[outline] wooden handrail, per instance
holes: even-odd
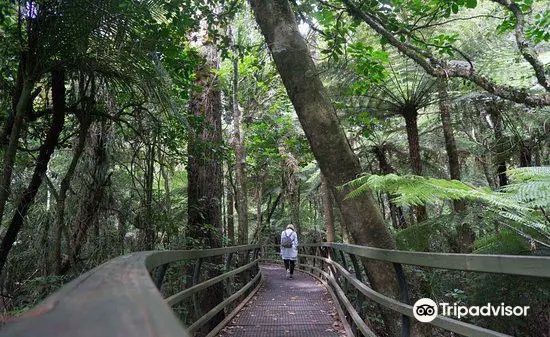
[[[63,287],[40,304],[19,317],[9,318],[1,331],[2,336],[10,337],[21,336],[81,336],[85,337],[120,336],[145,337],[159,336],[174,337],[188,337],[189,333],[180,322],[158,290],[150,275],[154,268],[174,262],[210,257],[239,252],[259,250],[259,245],[249,245],[203,250],[155,251],[137,252],[115,258],[87,272]],[[259,258],[248,264],[240,272],[257,266]],[[201,322],[194,322],[192,331],[208,321],[201,318]],[[246,286],[246,290],[259,279],[258,274]],[[194,289],[203,288],[199,282]],[[235,275],[234,271],[229,271],[229,275]],[[225,278],[219,277],[217,281],[220,282]],[[207,280],[210,285],[214,282]],[[244,290],[238,293],[243,295]],[[236,296],[229,297],[234,300]]]
[[[315,254],[319,254],[319,248],[331,249],[340,253],[341,259],[345,262],[344,252],[348,254],[354,264],[354,270],[359,269],[355,257],[360,257],[393,263],[397,270],[401,270],[401,264],[415,265],[436,268],[474,272],[496,273],[548,278],[550,277],[550,256],[527,256],[505,255],[432,253],[391,250],[337,243],[322,243],[320,244],[301,244],[298,248],[303,250],[308,248],[315,249]],[[363,283],[360,279],[349,272],[347,265],[342,265],[333,259],[321,256],[299,253],[298,258],[310,259],[313,265],[297,264],[300,268],[314,272],[321,276],[329,282],[358,329],[365,335],[370,335],[370,331],[366,327],[338,284],[331,272],[323,271],[323,264],[325,264],[340,275],[355,288],[365,296],[386,308],[399,312],[405,317],[414,317],[411,305],[386,296],[375,291]],[[467,336],[492,336],[496,337],[509,336],[501,333],[443,316],[437,316],[430,324]],[[403,336],[409,336],[408,326],[404,325]],[[321,268],[317,267],[315,261],[321,261]],[[278,248],[277,244],[262,247]],[[404,279],[400,279],[399,282],[406,284]],[[408,295],[404,297],[408,299]]]
[[[189,336],[189,331],[196,331],[225,306],[241,297],[260,280],[260,274],[252,275],[250,280],[236,292],[230,292],[224,300],[185,329],[169,307],[187,297],[238,274],[249,270],[257,271],[259,258],[253,255],[252,260],[234,269],[230,269],[232,254],[255,251],[270,246],[249,245],[203,250],[165,251],[150,251],[133,253],[115,258],[82,275],[62,288],[36,307],[19,317],[9,319],[2,331],[2,336],[10,337],[19,336],[134,336],[138,337],[161,336]],[[446,269],[509,274],[542,277],[550,277],[550,257],[470,254],[450,254],[398,251],[335,243],[325,243],[316,245],[300,245],[301,249],[314,247],[316,255],[299,253],[299,257],[312,259],[314,265],[298,264],[302,268],[307,268],[328,280],[358,328],[366,335],[371,334],[360,322],[360,318],[333,276],[332,271],[336,272],[365,296],[387,308],[397,311],[407,317],[412,316],[412,309],[410,305],[377,293],[348,271],[347,264],[342,265],[327,257],[317,255],[321,250],[338,250],[345,262],[344,252],[352,258],[353,268],[357,269],[356,256],[398,264],[407,264]],[[157,285],[151,278],[150,273],[159,266],[164,272],[169,263],[186,260],[202,260],[209,257],[220,256],[228,253],[225,273],[196,284],[165,299],[159,292],[163,277],[157,277]],[[468,336],[503,336],[505,335],[445,317],[439,316],[431,324]],[[314,261],[319,261],[321,266],[316,266]],[[331,269],[323,270],[325,265]],[[200,269],[200,262],[195,267]]]
[[[325,247],[331,247],[358,256],[389,262],[430,267],[455,270],[496,273],[530,276],[545,277],[550,277],[550,257],[536,256],[473,254],[433,253],[391,250],[360,246],[335,243],[327,243],[321,245]]]

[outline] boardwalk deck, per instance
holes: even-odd
[[[304,336],[313,337],[334,337],[345,336],[331,297],[324,286],[319,283],[313,277],[295,270],[294,279],[286,279],[283,267],[274,265],[262,265],[262,271],[266,278],[265,283],[256,295],[222,331],[218,336],[223,337],[250,337],[263,336],[300,337]]]

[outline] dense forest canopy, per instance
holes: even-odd
[[[3,315],[13,315],[26,310],[76,276],[116,256],[140,250],[208,248],[250,243],[277,244],[282,228],[294,223],[302,243],[333,241],[393,249],[454,253],[487,253],[541,255],[550,254],[550,92],[550,9],[547,1],[529,0],[143,0],[10,0],[0,2],[0,166],[0,306]],[[527,322],[486,320],[485,324],[519,336],[539,336],[550,323],[544,304],[549,302],[548,284],[526,279],[450,277],[434,271],[410,269],[406,275],[433,297],[455,296],[468,303],[478,303],[492,286],[493,294],[520,301],[522,293],[532,294],[533,313]],[[372,287],[392,297],[397,295],[393,266],[366,260]],[[385,321],[388,334],[398,334],[399,317],[384,313],[370,320]]]

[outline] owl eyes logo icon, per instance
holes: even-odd
[[[422,298],[415,303],[413,307],[413,312],[414,316],[418,321],[423,322],[430,322],[434,320],[438,313],[438,308],[436,303],[432,300],[428,298]]]

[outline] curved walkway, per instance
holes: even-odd
[[[331,297],[326,288],[312,277],[296,270],[293,279],[286,279],[284,267],[276,265],[261,265],[262,271],[265,277],[265,281],[261,289],[227,326],[220,332],[219,337],[254,337],[258,336],[289,337],[336,337],[345,336],[345,332],[339,319]]]

